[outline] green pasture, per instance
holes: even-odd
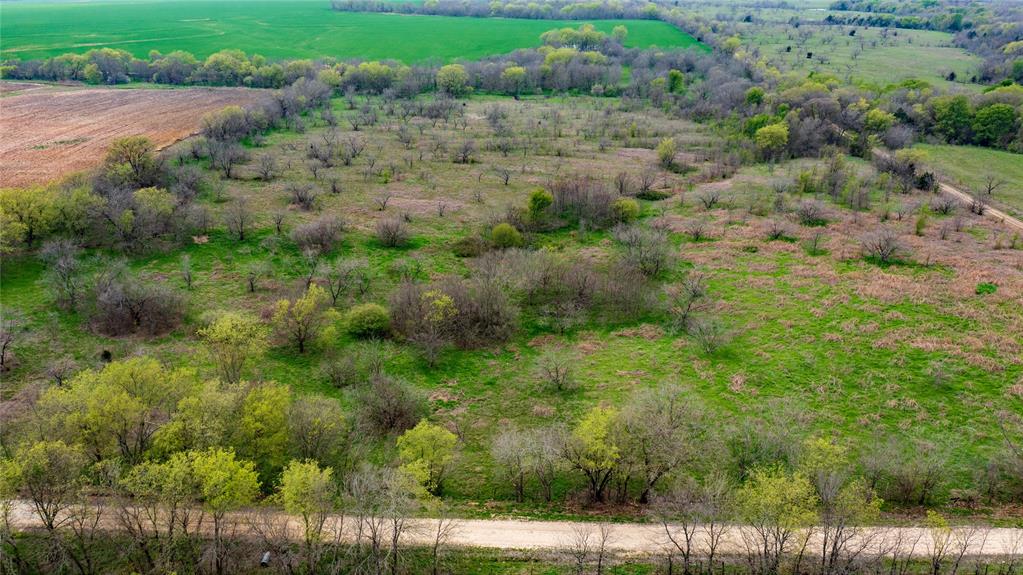
[[[395,59],[410,63],[434,59],[444,61],[471,59],[539,45],[542,32],[557,27],[578,26],[581,22],[514,19],[491,19],[338,12],[331,10],[329,0],[258,0],[251,2],[227,0],[144,0],[137,2],[110,1],[96,2],[5,2],[0,8],[0,55],[4,58],[40,58],[104,47],[123,49],[138,57],[146,57],[153,49],[164,53],[185,49],[200,58],[224,49],[237,49],[271,58],[311,58],[322,57],[380,59]],[[696,39],[665,23],[651,20],[621,21],[593,21],[594,26],[607,32],[623,22],[629,30],[628,47],[685,47],[697,45]]]
[[[969,192],[985,194],[988,176],[993,177],[999,183],[990,200],[1018,216],[1023,214],[1023,155],[1005,151],[971,146],[939,145],[919,144],[918,148],[926,153],[926,162],[934,170]]]

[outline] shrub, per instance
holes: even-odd
[[[378,241],[385,247],[401,247],[407,245],[409,238],[409,233],[407,225],[401,218],[389,218],[378,221],[376,228],[376,233]]]
[[[528,202],[528,211],[530,219],[536,221],[543,219],[547,209],[552,205],[554,199],[551,193],[541,188],[535,190],[530,194]]]
[[[671,246],[666,233],[660,230],[655,230],[633,226],[626,226],[618,225],[614,231],[614,236],[623,246],[625,250],[625,262],[639,270],[644,275],[648,277],[655,277],[659,275],[669,267],[673,258]]]
[[[633,221],[639,217],[640,211],[640,205],[635,199],[624,197],[614,200],[611,206],[612,217],[616,223],[628,223]]]
[[[319,374],[321,378],[334,387],[339,388],[347,387],[362,381],[362,373],[356,360],[351,354],[347,354],[342,357],[328,357],[321,362],[319,369]]]
[[[662,168],[670,170],[674,167],[677,154],[678,154],[678,147],[674,138],[664,138],[659,143],[656,150],[659,162]]]
[[[508,223],[504,222],[496,225],[491,232],[491,241],[494,246],[500,249],[505,249],[515,247],[520,247],[523,243],[523,238],[521,234],[515,227]]]
[[[353,307],[346,313],[345,320],[348,333],[356,337],[363,338],[384,337],[390,329],[390,316],[388,310],[379,304],[367,303]]]
[[[824,214],[824,206],[819,201],[813,200],[802,200],[796,210],[796,214],[801,224],[805,226],[820,226],[826,224],[826,220]]]
[[[975,289],[975,293],[978,295],[994,294],[997,290],[997,285],[993,283],[987,282],[981,282],[983,283],[978,283]]]
[[[312,250],[321,254],[331,251],[339,239],[344,227],[342,220],[335,215],[326,215],[313,221],[297,226],[291,233],[292,240],[297,244],[301,251]]]
[[[452,251],[458,257],[466,258],[477,257],[486,252],[489,246],[485,239],[476,234],[471,234],[455,241],[452,247]]]
[[[364,388],[359,395],[357,418],[364,431],[377,435],[385,435],[389,433],[399,433],[416,425],[426,412],[425,402],[417,390],[406,383],[381,374],[372,378],[369,385]]]
[[[286,189],[291,200],[291,203],[307,211],[311,210],[315,208],[319,197],[319,194],[315,187],[310,184],[304,183],[290,183]]]
[[[900,240],[896,232],[888,228],[884,228],[880,230],[866,235],[861,240],[864,252],[868,258],[872,258],[881,264],[889,264],[909,255],[908,251]]]
[[[577,382],[574,376],[574,371],[571,358],[567,355],[559,351],[553,350],[544,353],[540,358],[537,365],[537,374],[542,383],[553,390],[558,392],[574,390],[577,386]]]
[[[142,332],[151,335],[167,332],[179,324],[183,316],[184,302],[180,296],[164,285],[146,284],[129,275],[125,268],[118,265],[100,274],[93,292],[93,321],[98,331],[107,335],[118,336]]]
[[[715,319],[711,318],[697,318],[689,322],[688,329],[688,333],[692,336],[703,352],[711,356],[724,346],[728,344],[731,338],[730,335],[721,323]]]

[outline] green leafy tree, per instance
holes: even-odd
[[[152,443],[154,434],[173,411],[179,400],[198,389],[198,381],[192,369],[167,369],[154,359],[145,356],[109,363],[100,371],[89,370],[78,374],[66,386],[51,388],[44,393],[38,404],[38,410],[47,436],[62,438],[69,442],[79,444],[97,461],[110,457],[120,457],[128,463],[140,462]]]
[[[788,125],[782,121],[777,123],[770,124],[757,129],[754,135],[754,140],[760,150],[767,156],[773,159],[778,159],[788,144],[789,132]]]
[[[871,133],[883,133],[894,125],[895,119],[894,115],[886,111],[875,108],[868,111],[864,120],[864,128]]]
[[[753,469],[748,480],[739,490],[736,497],[738,519],[743,522],[742,536],[755,562],[755,572],[767,575],[779,574],[780,560],[794,548],[801,545],[808,529],[818,520],[817,507],[819,500],[812,484],[804,473],[787,471],[780,467]]]
[[[678,154],[678,147],[674,138],[663,138],[659,143],[656,150],[659,162],[662,168],[667,169],[673,168]]]
[[[33,187],[21,189],[0,189],[0,243],[0,248],[9,251],[22,242],[31,248],[35,240],[50,232],[56,223],[55,197],[53,191],[40,187]]]
[[[973,119],[972,128],[976,143],[983,145],[1005,147],[1016,132],[1017,116],[1015,109],[1010,105],[1002,103],[995,103],[978,109]]]
[[[619,44],[624,44],[627,39],[628,35],[628,30],[626,26],[622,25],[617,25],[612,28],[612,36]]]
[[[253,387],[245,397],[233,424],[232,443],[241,457],[255,462],[262,481],[267,482],[281,470],[287,460],[290,441],[288,430],[288,421],[289,407],[292,401],[292,394],[288,387],[270,383]]]
[[[401,464],[400,469],[416,480],[429,492],[435,494],[441,491],[445,474],[455,455],[457,437],[450,431],[423,419],[413,428],[408,430],[397,438],[397,447]]]
[[[931,99],[930,103],[932,115],[935,123],[935,131],[941,135],[950,143],[964,144],[970,142],[970,131],[973,120],[973,112],[969,100],[963,95],[955,96],[942,96]]]
[[[501,79],[506,91],[516,96],[518,96],[525,85],[527,73],[525,68],[520,66],[510,66],[502,70]]]
[[[759,87],[753,87],[748,89],[745,95],[745,104],[752,106],[759,106],[764,102],[765,93],[763,89]]]
[[[75,503],[89,460],[78,446],[59,441],[40,441],[18,450],[13,461],[6,465],[7,480],[17,484],[29,500],[36,514],[47,531],[51,533],[65,524],[69,518],[64,512]]]
[[[211,516],[214,524],[213,539],[213,556],[214,570],[218,575],[226,573],[224,537],[225,519],[228,512],[241,508],[254,502],[259,493],[259,483],[258,476],[251,462],[236,459],[234,452],[221,449],[212,449],[195,454],[192,464],[192,470],[198,485],[202,506]]]
[[[294,299],[281,299],[276,302],[272,320],[274,328],[278,335],[295,344],[300,354],[304,353],[308,347],[322,331],[327,322],[326,305],[328,301],[328,296],[325,290],[316,284],[311,284],[304,295]]]
[[[235,383],[241,380],[246,364],[260,360],[268,346],[269,329],[257,319],[237,312],[221,313],[209,326],[199,329],[198,334],[206,346],[207,351],[216,364],[220,375],[226,382]]]
[[[553,203],[553,195],[549,192],[541,188],[539,188],[530,193],[527,209],[531,221],[538,222],[543,220],[547,210]]]
[[[288,514],[299,516],[302,522],[304,543],[306,555],[306,564],[311,570],[316,562],[317,551],[324,535],[324,529],[327,519],[337,504],[337,491],[333,476],[333,469],[329,467],[322,468],[314,461],[293,461],[287,465],[282,473],[278,491],[278,498]]]
[[[466,94],[472,89],[469,85],[469,77],[464,67],[460,64],[450,64],[444,66],[439,69],[436,75],[436,80],[438,89],[453,96],[461,96]]]
[[[616,441],[614,432],[618,421],[618,411],[612,408],[598,406],[591,409],[575,427],[566,439],[564,453],[566,459],[573,468],[583,473],[587,481],[591,499],[596,502],[602,502],[605,497],[606,489],[616,470],[621,457],[620,449]]]

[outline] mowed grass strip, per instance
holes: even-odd
[[[395,59],[410,63],[433,59],[443,60],[472,59],[539,45],[539,35],[553,28],[578,25],[582,22],[570,21],[451,17],[335,12],[327,0],[259,0],[252,2],[216,0],[127,1],[76,3],[34,1],[4,5],[0,33],[4,39],[0,57],[26,59],[46,57],[104,47],[123,49],[142,59],[153,49],[165,53],[183,49],[201,58],[223,49],[237,49],[271,58],[340,58]],[[650,20],[594,21],[596,28],[609,33],[618,24],[625,24],[629,31],[626,47],[679,47],[702,46],[691,36],[663,22]]]

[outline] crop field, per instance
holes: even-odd
[[[916,146],[927,154],[925,160],[932,169],[972,193],[985,194],[989,176],[997,183],[993,196],[988,199],[1018,217],[1023,214],[1023,158],[1020,154],[980,147],[920,144]]]
[[[91,168],[101,160],[110,144],[118,138],[133,135],[146,135],[159,147],[163,147],[195,132],[204,113],[232,105],[251,103],[266,95],[257,90],[196,88],[167,90],[85,89],[17,84],[14,91],[6,91],[2,101],[3,113],[0,117],[0,130],[4,135],[0,142],[0,187],[42,184],[65,175]]]
[[[137,1],[4,3],[0,33],[4,37],[0,57],[39,58],[103,47],[124,49],[138,57],[146,57],[152,49],[166,53],[182,49],[202,58],[222,49],[237,49],[271,58],[334,58],[395,59],[408,63],[432,60],[472,59],[540,45],[539,35],[552,28],[580,24],[550,20],[488,19],[335,12],[322,0],[258,0],[250,3],[225,0]],[[698,45],[692,37],[660,21],[594,21],[595,27],[608,33],[615,25],[624,24],[630,30],[626,46],[684,47]]]

